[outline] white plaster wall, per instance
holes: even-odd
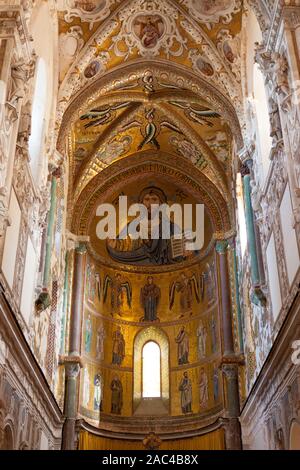
[[[57,90],[58,86],[57,71],[58,66],[57,51],[57,21],[51,10],[51,6],[50,2],[44,2],[38,4],[34,10],[30,21],[30,25],[29,29],[33,39],[33,46],[38,58],[42,58],[45,62],[47,71],[47,93],[46,112],[44,118],[44,144],[41,149],[41,154],[38,167],[36,171],[36,180],[41,184],[40,175],[47,176],[47,160],[45,157],[45,152],[46,148],[45,144],[47,139],[49,140],[52,132],[52,128],[55,118]]]
[[[275,247],[274,234],[272,234],[266,251],[268,272],[269,278],[269,287],[272,306],[273,317],[274,321],[276,320],[280,311],[282,305],[282,301],[280,287],[278,271],[276,255]]]
[[[293,214],[290,193],[289,185],[287,185],[282,201],[281,205],[280,210],[281,221],[284,244],[285,255],[287,267],[289,282],[291,286],[295,277],[298,271],[300,263],[299,252],[297,241],[296,233],[293,227]]]
[[[2,270],[8,284],[12,288],[13,286],[16,258],[20,228],[21,218],[21,211],[17,199],[15,192],[12,190],[9,208],[9,217],[11,221],[11,225],[7,228],[4,246],[4,250],[2,262]]]
[[[36,253],[32,243],[30,237],[28,238],[27,247],[23,283],[21,301],[21,311],[24,318],[27,323],[29,323],[31,313],[33,306],[34,292],[36,269]]]

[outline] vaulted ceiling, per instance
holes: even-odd
[[[58,149],[63,153],[67,152],[70,164],[70,189],[74,203],[98,174],[118,161],[148,150],[162,152],[172,160],[172,156],[180,156],[194,165],[196,174],[201,172],[215,185],[221,196],[230,204],[231,190],[232,158],[234,147],[240,148],[242,144],[239,119],[242,112],[241,68],[240,53],[241,48],[242,6],[241,0],[117,0],[87,1],[60,0],[60,91],[57,117]]]

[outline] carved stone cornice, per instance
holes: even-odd
[[[1,16],[0,29],[0,38],[8,39],[11,38],[15,39],[16,50],[19,56],[23,56],[24,61],[30,61],[33,51],[31,43],[32,41],[28,31],[27,20],[36,0],[29,0],[26,2],[20,1],[20,0],[4,4],[0,4],[0,12]]]

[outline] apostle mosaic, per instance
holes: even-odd
[[[96,346],[96,358],[100,360],[103,360],[104,358],[104,341],[106,337],[106,333],[105,330],[103,326],[100,326],[97,331]]]
[[[200,290],[199,283],[194,273],[190,278],[183,271],[177,280],[173,282],[170,286],[169,293],[169,307],[171,311],[173,307],[175,299],[175,294],[179,292],[180,300],[180,309],[182,317],[186,313],[192,314],[192,304],[193,296],[195,296],[197,302],[200,303]]]
[[[202,409],[207,407],[208,403],[208,378],[204,368],[200,368],[199,385],[199,400],[200,408]]]
[[[212,354],[216,353],[218,347],[217,332],[217,325],[214,315],[210,320],[211,341],[211,350]]]
[[[208,302],[209,305],[213,303],[216,299],[216,288],[215,271],[214,262],[211,262],[206,264],[206,269],[203,273],[202,275],[204,284],[204,293],[205,297]]]
[[[94,380],[94,410],[97,411],[102,410],[102,397],[103,387],[102,378],[100,374],[99,373],[95,375]]]
[[[219,399],[219,370],[217,366],[215,366],[213,372],[213,386],[214,400],[216,403]]]
[[[131,285],[128,280],[123,280],[121,274],[115,273],[116,274],[112,277],[108,275],[105,276],[103,289],[104,299],[104,303],[106,302],[109,288],[110,288],[110,294],[111,314],[116,313],[120,314],[122,308],[124,304],[125,296],[126,298],[128,307],[131,307],[132,296],[132,292]]]
[[[115,375],[111,383],[111,413],[120,415],[121,413],[122,408],[123,404],[123,387],[121,382],[118,376],[116,375]]]
[[[121,329],[118,325],[117,330],[113,332],[112,339],[112,364],[119,365],[119,367],[122,363],[125,356],[125,342],[124,337],[121,331]]]
[[[158,15],[151,15],[147,16],[141,15],[135,18],[133,22],[133,30],[136,36],[138,37],[142,44],[146,49],[150,49],[155,47],[162,36],[164,32],[165,28],[163,19]]]
[[[178,365],[188,364],[189,360],[189,337],[187,331],[186,331],[184,326],[183,325],[174,341],[178,344]]]
[[[182,379],[179,386],[179,390],[181,394],[181,405],[182,413],[184,414],[191,413],[192,411],[192,383],[188,376],[188,372],[184,372]]]
[[[146,284],[142,288],[140,294],[140,302],[142,307],[144,311],[144,315],[141,321],[150,322],[158,320],[157,311],[161,295],[160,288],[155,284],[152,276],[148,276]]]
[[[202,321],[200,321],[197,330],[197,345],[198,359],[200,360],[205,358],[206,357],[206,353],[207,333],[207,328],[204,326]]]
[[[87,367],[85,367],[83,373],[83,388],[82,403],[84,407],[87,407],[89,402],[90,396],[90,382],[89,373]]]
[[[100,301],[101,295],[101,283],[100,274],[95,272],[95,267],[92,265],[88,264],[87,267],[87,278],[86,276],[87,282],[86,286],[87,288],[87,296],[88,300],[94,301],[97,298],[98,301]]]
[[[85,324],[85,352],[90,353],[91,351],[91,346],[92,330],[92,326],[91,315],[89,314],[86,319]]]

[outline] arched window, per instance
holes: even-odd
[[[36,180],[38,176],[38,168],[41,155],[45,124],[45,118],[47,98],[47,70],[45,61],[40,57],[37,63],[35,87],[32,106],[31,129],[31,134],[29,140],[29,148],[30,164],[33,177]]]
[[[169,342],[166,333],[158,327],[150,326],[139,331],[136,336],[134,342],[133,359],[134,369],[133,373],[134,377],[133,384],[133,409],[135,415],[165,415],[169,413],[170,397],[170,381],[169,358]],[[154,401],[156,405],[153,407]]]
[[[256,112],[257,126],[258,141],[263,170],[264,178],[267,176],[269,168],[270,162],[269,158],[272,145],[271,131],[269,114],[269,110],[264,77],[260,69],[258,64],[254,64],[253,75],[253,91],[255,108]]]
[[[142,353],[143,366],[142,369],[142,394],[143,398],[154,398],[161,397],[161,353],[160,348],[156,342],[150,341],[144,345]]]

